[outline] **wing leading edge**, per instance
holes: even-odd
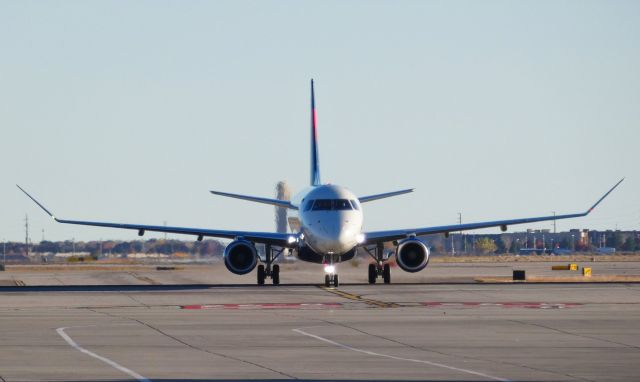
[[[367,245],[375,243],[396,240],[408,237],[414,235],[421,235],[456,232],[470,230],[493,227],[501,227],[502,231],[506,230],[507,226],[512,225],[573,218],[586,216],[596,208],[625,178],[622,178],[590,208],[586,212],[562,215],[535,217],[515,219],[491,221],[465,224],[440,226],[419,228],[369,232],[365,233],[365,241],[360,245]]]
[[[18,185],[16,186],[58,223],[92,226],[137,230],[139,235],[143,235],[147,231],[181,234],[197,236],[199,241],[204,237],[212,237],[233,239],[240,237],[258,243],[270,244],[285,247],[291,246],[290,239],[292,236],[288,234],[265,232],[238,231],[222,230],[216,230],[197,228],[182,227],[160,226],[121,223],[101,222],[59,219],[38,201]]]

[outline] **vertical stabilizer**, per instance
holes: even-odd
[[[319,163],[318,137],[317,132],[317,117],[315,105],[314,88],[314,82],[312,78],[311,83],[311,177],[310,182],[312,186],[321,185]]]

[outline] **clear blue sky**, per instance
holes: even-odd
[[[316,78],[322,181],[345,185],[360,195],[416,186],[416,194],[366,205],[365,229],[403,228],[454,223],[460,210],[466,222],[584,210],[623,175],[628,180],[588,218],[559,223],[559,228],[640,229],[640,1],[415,1],[216,1],[57,2],[0,1],[0,128],[1,134],[0,239],[23,240],[23,215],[30,214],[32,240],[39,241],[43,227],[48,240],[133,239],[135,232],[54,224],[14,187],[19,182],[61,217],[139,223],[250,230],[273,230],[273,208],[209,195],[209,188],[271,197],[276,181],[287,180],[296,191],[307,185],[309,176],[309,78]],[[549,223],[516,228],[550,228]]]

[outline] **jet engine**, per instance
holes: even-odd
[[[399,242],[396,251],[396,260],[399,267],[405,271],[413,273],[420,271],[427,266],[429,259],[429,250],[424,242],[414,237],[410,237]]]
[[[257,264],[258,258],[258,254],[253,242],[241,239],[232,242],[227,246],[224,252],[224,261],[225,265],[230,272],[240,275],[246,274],[252,271]]]

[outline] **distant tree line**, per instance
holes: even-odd
[[[137,253],[160,254],[164,254],[169,255],[179,253],[190,255],[198,255],[202,257],[210,257],[222,255],[225,245],[217,240],[189,241],[174,240],[148,239],[150,240],[120,241],[69,241],[43,241],[29,245],[29,252],[34,253],[87,253],[94,257],[111,254],[122,255]],[[7,242],[0,250],[5,250],[7,255],[21,255],[26,253],[25,243],[11,242]]]
[[[190,241],[150,239],[148,240],[118,241],[111,240],[101,241],[43,241],[29,245],[29,252],[41,254],[49,253],[84,253],[96,258],[106,255],[123,255],[138,253],[174,255],[179,254],[190,256],[211,257],[220,256],[224,253],[225,244],[217,240]],[[596,251],[598,246],[593,243],[574,240],[569,236],[565,235],[552,242],[548,236],[543,244],[540,233],[536,235],[520,233],[506,233],[493,235],[455,234],[446,239],[443,235],[428,235],[424,238],[434,253],[451,253],[452,237],[456,253],[479,254],[495,254],[518,253],[521,248],[536,249],[550,249],[554,248],[569,249],[577,251]],[[632,232],[608,231],[606,235],[605,245],[618,251],[627,252],[640,251],[640,233]],[[24,242],[7,242],[0,244],[0,249],[6,253],[7,257],[22,256],[26,253]],[[387,247],[392,250],[392,244],[387,242]]]

